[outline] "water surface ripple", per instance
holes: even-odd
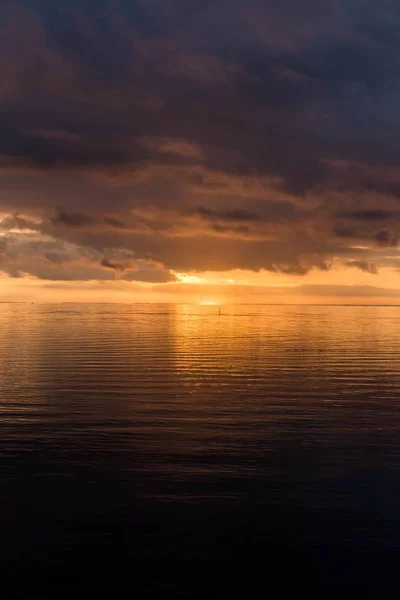
[[[297,585],[310,585],[309,566],[314,565],[311,579],[329,592],[331,584],[361,586],[374,597],[398,598],[394,566],[399,558],[400,496],[399,400],[400,396],[400,307],[321,306],[223,306],[221,313],[213,306],[119,305],[56,305],[0,304],[0,423],[2,559],[6,573],[6,592],[11,598],[68,597],[72,590],[84,589],[97,595],[133,591],[143,598],[155,593],[165,597],[212,597],[240,590],[249,597],[259,597],[260,589],[274,597],[291,597],[293,581],[285,575],[296,570]]]

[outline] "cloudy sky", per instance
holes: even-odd
[[[398,243],[400,219],[400,15],[397,2],[388,0],[192,0],[2,0],[0,14],[0,300],[84,301],[325,302],[400,302],[400,255]]]

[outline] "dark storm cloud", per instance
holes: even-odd
[[[233,222],[237,221],[240,222],[252,221],[256,221],[260,219],[259,215],[256,214],[250,211],[239,209],[221,210],[219,211],[204,207],[199,207],[195,212],[202,218],[206,220],[220,220],[224,221]]]
[[[114,266],[126,263],[106,255],[105,248],[125,249],[139,257],[154,259],[164,269],[263,269],[304,275],[313,267],[328,269],[333,255],[354,260],[350,241],[363,240],[375,247],[395,246],[397,242],[400,146],[398,122],[400,56],[399,13],[392,0],[384,0],[378,5],[370,0],[309,0],[192,2],[152,0],[74,0],[64,3],[35,0],[6,0],[0,9],[1,32],[0,45],[0,209],[2,230],[31,229],[52,237],[61,244],[74,244],[96,253],[97,266],[107,274],[127,272]]]
[[[77,227],[90,225],[95,222],[94,218],[90,215],[78,213],[69,213],[62,211],[50,219],[55,224],[60,224],[65,225],[71,227]]]
[[[218,221],[230,223],[260,223],[295,221],[299,221],[310,216],[309,212],[296,210],[292,204],[283,200],[279,201],[264,200],[254,203],[256,210],[250,210],[236,207],[217,209],[203,206],[195,208],[193,212],[205,221]]]
[[[115,270],[124,270],[125,266],[123,263],[120,263],[112,262],[108,259],[105,256],[101,261],[101,265],[107,268],[109,268]]]
[[[364,210],[358,210],[346,212],[341,212],[337,214],[338,217],[351,220],[361,220],[370,221],[377,222],[375,221],[385,220],[389,219],[398,215],[398,213],[391,211],[379,209],[374,209],[370,210],[366,209]]]
[[[365,186],[366,190],[370,190],[391,196],[392,196],[398,199],[400,198],[400,182],[371,181],[366,181]]]
[[[362,260],[349,260],[351,261],[346,261],[345,265],[349,267],[353,267],[372,274],[377,274],[377,269],[375,265]]]
[[[23,235],[9,231],[0,237],[0,271],[12,277],[28,275],[41,279],[48,279],[72,281],[97,280],[102,281],[112,280],[116,278],[127,281],[141,281],[157,283],[175,281],[175,276],[161,264],[149,259],[136,258],[133,253],[123,249],[113,248],[107,249],[107,257],[101,256],[101,252],[92,248],[54,239],[36,232],[32,231]]]
[[[106,223],[112,226],[112,227],[124,229],[126,227],[126,223],[120,219],[113,217],[104,217],[104,219],[105,223]]]
[[[386,247],[393,247],[397,246],[398,242],[398,238],[397,234],[387,230],[381,230],[376,233],[376,240],[379,246]]]
[[[339,227],[335,227],[333,231],[334,235],[344,238],[351,238],[356,237],[356,233],[353,231],[349,229]]]
[[[336,227],[333,231],[335,236],[342,238],[349,243],[353,242],[357,242],[373,244],[381,248],[388,247],[396,247],[398,244],[398,232],[395,230],[380,230],[376,231],[375,229],[371,230],[351,229]],[[375,220],[372,224],[375,228],[376,225]]]
[[[140,3],[100,3],[96,9],[88,0],[65,7],[33,1],[26,4],[25,23],[17,12],[5,17],[6,31],[15,35],[15,27],[25,28],[36,43],[31,56],[22,56],[28,80],[15,82],[30,92],[29,106],[22,93],[7,119],[2,140],[5,155],[22,157],[43,166],[59,163],[74,165],[114,165],[148,158],[147,150],[131,145],[143,135],[174,135],[178,133],[208,149],[211,163],[228,163],[226,167],[239,172],[251,168],[282,175],[290,189],[302,189],[327,176],[327,169],[321,162],[318,151],[335,154],[333,145],[345,150],[341,136],[353,138],[355,124],[347,113],[355,109],[347,95],[358,94],[347,87],[382,81],[395,70],[397,59],[388,60],[392,43],[378,45],[365,34],[361,39],[342,39],[334,34],[321,42],[320,29],[326,27],[315,4],[308,11],[314,15],[315,34],[305,41],[294,38],[295,48],[282,50],[278,41],[270,43],[249,29],[246,36],[241,35],[238,27],[244,8],[233,3],[229,11],[222,2],[199,13],[195,21],[180,2],[172,2],[182,11],[178,14],[163,10],[161,2],[144,5]],[[266,27],[271,17],[285,36],[286,13],[277,7],[264,8],[257,2],[249,2],[249,13],[259,10]],[[198,33],[216,14],[220,16],[226,44],[222,47],[216,31],[203,38]],[[341,127],[334,132],[320,121],[322,107]],[[23,62],[15,40],[8,62]],[[236,137],[237,157],[229,158],[230,140]],[[368,109],[371,98],[365,93],[357,110]],[[289,3],[293,19],[304,20],[293,3]],[[143,26],[143,13],[147,24],[154,23],[154,36]],[[191,46],[185,40],[191,33],[194,37]],[[60,82],[64,89],[50,88]]]
[[[51,223],[56,226],[60,225],[74,228],[79,227],[85,228],[90,227],[98,227],[111,226],[112,228],[123,229],[127,227],[127,223],[121,220],[120,218],[107,216],[96,214],[77,213],[61,211],[49,218]]]

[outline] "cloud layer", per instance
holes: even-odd
[[[0,129],[0,270],[12,277],[30,276],[52,280],[99,280],[118,279],[156,283],[175,281],[175,272],[227,271],[237,269],[306,276],[312,269],[329,270],[333,264],[375,275],[384,267],[398,270],[400,256],[397,248],[400,219],[400,143],[398,121],[400,53],[399,14],[395,2],[360,0],[268,0],[195,2],[150,0],[83,0],[60,3],[41,0],[9,0],[0,8]]]

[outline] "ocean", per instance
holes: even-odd
[[[219,598],[224,596],[247,598],[343,597],[399,598],[398,569],[400,538],[400,307],[356,306],[235,305],[218,307],[189,305],[45,304],[4,303],[0,305],[0,493],[2,598],[68,598],[77,593],[89,597]]]

